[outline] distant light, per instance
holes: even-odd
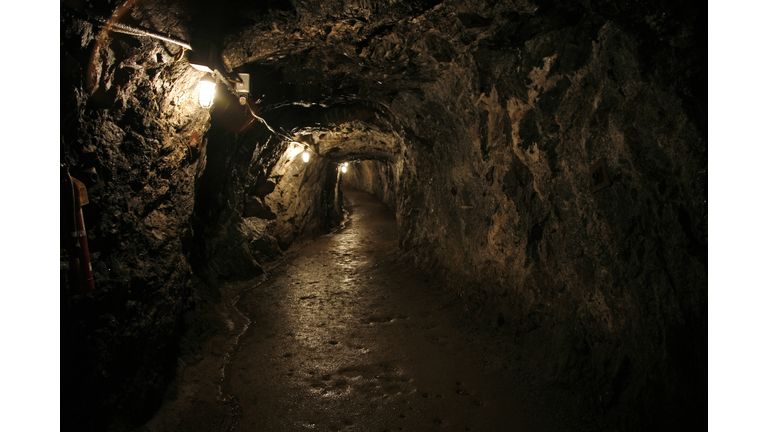
[[[302,155],[303,160],[305,163],[309,162],[310,156],[308,150],[305,150]]]
[[[209,108],[213,103],[216,88],[216,84],[210,76],[206,75],[199,83],[198,87],[199,95],[199,101],[200,105],[204,108]]]
[[[342,173],[346,173],[347,172],[347,168],[346,164],[344,165],[343,165],[341,169]]]

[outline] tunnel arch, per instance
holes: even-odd
[[[103,56],[92,59],[99,25],[62,13],[61,158],[74,177],[84,177],[92,203],[83,209],[93,244],[93,269],[98,291],[82,296],[64,295],[67,342],[76,349],[64,355],[64,363],[74,371],[66,385],[97,405],[107,399],[95,429],[104,431],[110,420],[136,424],[155,408],[175,373],[175,358],[184,330],[206,334],[205,312],[221,301],[224,286],[259,276],[294,244],[330,230],[341,218],[338,163],[349,161],[362,169],[345,181],[375,193],[396,212],[402,255],[441,281],[480,320],[515,340],[530,342],[556,383],[583,389],[592,409],[648,430],[674,417],[674,411],[695,415],[706,392],[707,171],[706,94],[706,10],[682,7],[685,2],[585,2],[281,1],[262,2],[231,23],[229,6],[248,8],[249,2],[209,3],[187,11],[186,2],[141,2],[124,16],[128,23],[182,39],[214,39],[228,73],[251,72],[253,104],[246,108],[233,99],[228,104],[246,119],[251,108],[264,120],[225,128],[224,101],[209,112],[193,104],[197,73],[181,48],[143,37],[110,37]],[[595,192],[589,179],[600,159],[611,185]],[[67,2],[108,17],[119,1],[103,3]],[[295,143],[311,146],[317,157],[307,164],[296,160]],[[61,247],[62,288],[67,290],[68,253]],[[85,408],[72,406],[77,421],[92,422]],[[95,61],[101,80],[89,84],[89,62]]]

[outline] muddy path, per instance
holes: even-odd
[[[563,431],[588,429],[573,411],[569,393],[546,384],[525,364],[525,354],[497,333],[478,327],[459,301],[404,260],[397,246],[396,222],[393,213],[369,195],[355,190],[344,190],[344,203],[349,215],[343,228],[310,242],[271,269],[266,280],[232,296],[242,316],[232,320],[230,338],[223,337],[200,364],[210,363],[181,384],[175,407],[168,405],[141,431],[375,431]]]

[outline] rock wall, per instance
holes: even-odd
[[[394,211],[397,209],[397,193],[396,186],[397,166],[389,162],[381,162],[373,160],[367,160],[363,161],[350,163],[347,174],[343,174],[342,185],[365,191],[370,193],[378,199],[385,203],[388,207]]]
[[[527,348],[553,379],[581,394],[584,410],[601,414],[614,429],[633,430],[700,428],[705,421],[707,346],[707,202],[706,9],[687,1],[651,2],[571,1],[272,2],[249,8],[236,23],[219,17],[206,24],[213,7],[171,1],[97,5],[94,10],[185,39],[209,37],[222,44],[223,63],[234,71],[251,73],[254,107],[270,126],[257,122],[246,129],[231,126],[238,103],[219,100],[210,113],[196,105],[194,87],[200,78],[174,45],[106,32],[62,14],[61,159],[75,177],[86,181],[91,203],[83,208],[91,247],[97,291],[83,296],[66,296],[67,255],[62,247],[62,364],[64,392],[76,390],[78,405],[63,411],[84,429],[119,429],[149,416],[172,375],[182,330],[200,335],[213,323],[195,318],[219,299],[218,285],[257,276],[298,238],[328,230],[340,218],[339,182],[371,192],[397,211],[400,247],[427,271],[442,279],[480,319]],[[309,164],[296,160],[305,144],[314,154]],[[340,178],[337,164],[352,160],[350,172]]]
[[[698,71],[691,66],[697,53],[689,27],[681,26],[665,59],[650,57],[648,41],[630,28],[584,8],[540,10],[531,15],[514,15],[488,35],[461,21],[467,28],[452,35],[435,30],[448,19],[437,16],[412,24],[414,28],[389,36],[393,49],[410,50],[425,63],[440,63],[434,82],[420,86],[420,93],[402,92],[390,103],[390,114],[399,120],[406,150],[400,177],[386,179],[382,169],[370,168],[354,184],[381,197],[381,190],[397,190],[397,211],[402,246],[426,269],[438,275],[486,321],[536,349],[537,355],[555,380],[574,389],[589,389],[583,409],[601,413],[622,430],[674,429],[706,422],[705,416],[694,414],[706,403],[707,267],[707,136],[699,117],[705,98],[692,103]],[[604,158],[609,186],[595,191],[592,166]],[[670,70],[696,77],[687,82],[669,80]],[[665,19],[660,15],[643,17],[649,21]]]
[[[182,313],[190,309],[194,281],[185,250],[191,237],[190,220],[193,210],[197,179],[205,167],[206,134],[210,126],[208,111],[200,108],[194,91],[201,74],[174,59],[180,48],[159,43],[143,42],[128,36],[104,33],[90,23],[62,18],[61,61],[61,163],[87,186],[89,203],[82,208],[92,261],[96,290],[88,294],[71,296],[67,279],[68,257],[62,245],[61,257],[62,341],[62,425],[79,425],[84,430],[105,430],[107,423],[130,424],[148,416],[158,407],[176,364]]]
[[[389,203],[395,194],[401,247],[427,270],[442,278],[483,320],[531,347],[556,382],[586,392],[583,409],[598,413],[622,430],[669,429],[705,424],[705,417],[697,414],[706,402],[707,268],[707,167],[705,67],[700,11],[679,5],[617,6],[607,2],[525,5],[503,4],[450,4],[446,2],[407,22],[400,21],[377,37],[369,37],[357,58],[380,83],[400,90],[381,96],[375,83],[359,88],[359,95],[384,103],[392,135],[403,141],[402,149],[386,163],[369,161],[355,165],[344,183],[368,191]],[[389,76],[384,64],[396,70],[401,62],[406,75]],[[606,170],[593,175],[595,165],[603,159]],[[604,179],[609,186],[595,190]]]
[[[223,129],[212,133],[208,167],[201,179],[201,188],[195,203],[199,231],[196,236],[195,263],[206,281],[215,286],[221,282],[250,279],[262,274],[264,265],[280,257],[296,239],[329,231],[341,218],[341,205],[337,192],[337,167],[329,161],[314,154],[308,163],[302,162],[300,153],[304,148],[276,138],[259,125],[252,131],[237,135]]]
[[[221,299],[220,284],[258,276],[264,264],[278,258],[296,239],[326,231],[341,219],[336,167],[326,159],[315,158],[307,164],[296,160],[297,153],[261,123],[244,132],[233,132],[222,113],[228,102],[219,100],[210,111],[199,106],[196,87],[203,74],[191,68],[178,45],[104,31],[70,9],[61,11],[61,167],[86,185],[89,201],[83,208],[96,289],[88,294],[72,295],[68,276],[69,258],[63,236],[61,245],[62,353],[62,426],[79,430],[128,430],[146,420],[156,411],[176,373],[180,345],[197,345],[199,339],[223,324],[210,313]],[[184,8],[172,3],[157,3],[119,9],[117,4],[89,10],[96,15],[110,16],[115,9],[120,23],[150,23],[152,28],[187,40],[187,29],[176,20],[185,15]]]

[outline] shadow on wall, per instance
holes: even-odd
[[[327,232],[341,220],[340,205],[337,201],[337,174],[335,164],[314,154],[308,162],[304,162],[292,143],[278,139],[260,123],[254,129],[243,134],[235,134],[214,126],[209,135],[208,162],[205,173],[200,178],[195,203],[195,231],[193,259],[198,273],[212,286],[227,281],[251,279],[263,273],[262,266],[280,257],[296,239]]]

